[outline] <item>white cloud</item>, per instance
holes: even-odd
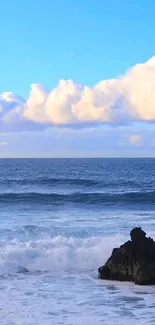
[[[7,146],[8,144],[8,142],[6,141],[2,141],[1,143],[0,141],[0,146]]]
[[[129,142],[134,145],[142,145],[142,140],[143,140],[141,135],[137,134],[134,134],[129,137]]]
[[[115,79],[101,81],[92,88],[80,85],[71,80],[61,80],[56,88],[51,91],[46,90],[42,85],[32,84],[29,98],[26,100],[9,92],[3,93],[0,97],[0,129],[2,132],[6,130],[16,131],[31,130],[39,130],[54,125],[63,125],[71,127],[80,126],[85,126],[90,127],[97,124],[122,125],[138,121],[155,122],[155,57],[143,64],[138,64],[129,70],[125,75]]]
[[[17,132],[0,133],[0,142],[8,142],[8,146],[0,146],[0,157],[155,157],[154,144],[155,137],[154,136],[154,125],[150,123],[149,127],[144,123],[135,123],[134,125],[124,126],[120,128],[116,127],[110,127],[107,125],[97,126],[93,128],[80,128],[59,127],[53,126],[47,129],[43,132],[39,131],[34,132],[33,130],[29,131]],[[137,145],[140,139],[142,140],[141,145]]]

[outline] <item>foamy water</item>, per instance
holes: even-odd
[[[89,160],[79,161],[33,161],[29,160],[19,161],[12,161],[8,160],[1,163],[0,174],[0,288],[1,292],[0,317],[0,324],[5,325],[81,325],[96,325],[103,324],[108,325],[155,324],[155,287],[140,287],[130,283],[123,283],[103,281],[98,279],[98,267],[102,265],[110,255],[114,247],[118,247],[128,239],[131,228],[135,226],[142,226],[149,236],[155,238],[155,221],[154,196],[155,184],[154,161],[112,161],[98,160],[94,162]]]
[[[37,319],[37,324],[83,324],[131,324],[132,321],[138,325],[141,319],[141,324],[149,324],[155,321],[155,315],[154,311],[155,303],[155,287],[140,287],[133,284],[102,281],[97,278],[97,267],[103,263],[109,255],[113,247],[119,245],[124,241],[124,237],[116,235],[112,237],[94,237],[82,239],[80,238],[68,238],[61,236],[22,243],[15,241],[1,247],[0,252],[0,283],[1,293],[3,298],[1,303],[0,314],[1,324],[34,324]],[[24,268],[28,269],[29,273],[24,273]]]

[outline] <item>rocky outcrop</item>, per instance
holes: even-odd
[[[146,233],[140,228],[134,228],[130,234],[131,240],[127,241],[126,243],[122,245],[118,248],[114,248],[111,257],[107,261],[104,266],[100,267],[98,270],[99,274],[99,278],[104,279],[110,280],[127,281],[133,282],[140,285],[150,285],[155,284],[155,243],[152,238],[146,237]]]

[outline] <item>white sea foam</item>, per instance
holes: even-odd
[[[20,242],[16,240],[1,244],[0,249],[0,274],[8,273],[10,274],[18,272],[19,268],[26,268],[30,271],[53,272],[75,271],[87,271],[87,272],[95,270],[104,263],[111,254],[113,247],[119,247],[126,240],[130,238],[118,234],[114,236],[96,237],[83,238],[59,236],[44,238],[32,241],[24,242]],[[155,238],[155,232],[147,232],[151,237]]]
[[[7,276],[5,281],[3,277],[0,277],[0,287],[2,291],[3,297],[0,310],[0,323],[3,325],[32,325],[37,323],[37,325],[49,325],[53,324],[62,325],[98,325],[102,324],[109,325],[131,325],[132,322],[137,325],[142,324],[148,325],[154,322],[155,317],[154,308],[155,287],[139,287],[132,284],[97,280],[97,273],[93,275],[91,271],[96,271],[98,266],[104,262],[111,252],[112,248],[119,245],[128,238],[119,235],[114,236],[82,238],[66,237],[60,236],[22,243],[13,241],[8,244],[1,247],[0,252],[1,259],[0,264],[0,272],[14,273],[18,271],[19,266],[27,267],[31,272],[14,276]],[[37,270],[41,271],[36,275]]]
[[[124,238],[119,235],[111,237],[99,237],[79,238],[59,236],[41,239],[34,241],[24,242],[12,241],[0,247],[0,274],[18,272],[20,267],[26,268],[30,271],[39,271],[60,272],[76,270],[81,271],[97,270],[98,267],[103,264],[111,253],[113,247],[118,246],[123,242]]]
[[[111,253],[113,248],[118,246],[129,238],[118,234],[113,236],[109,236],[82,238],[62,236],[48,237],[43,237],[37,240],[22,242],[16,239],[6,243],[1,241],[0,254],[0,287],[3,297],[0,310],[0,323],[3,325],[34,325],[37,321],[37,325],[49,325],[53,324],[62,325],[98,325],[102,324],[109,325],[131,325],[132,322],[137,325],[142,324],[148,325],[155,321],[154,305],[155,287],[139,287],[132,284],[97,280],[97,268],[102,265]],[[20,267],[27,268],[30,272],[23,274],[18,273]],[[155,238],[155,232],[148,232],[147,234]]]

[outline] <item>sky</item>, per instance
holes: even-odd
[[[134,157],[155,157],[155,39],[155,22],[154,18],[155,4],[153,0],[130,1],[122,0],[64,0],[28,1],[13,0],[6,0],[0,4],[0,34],[1,38],[0,49],[0,157]]]

